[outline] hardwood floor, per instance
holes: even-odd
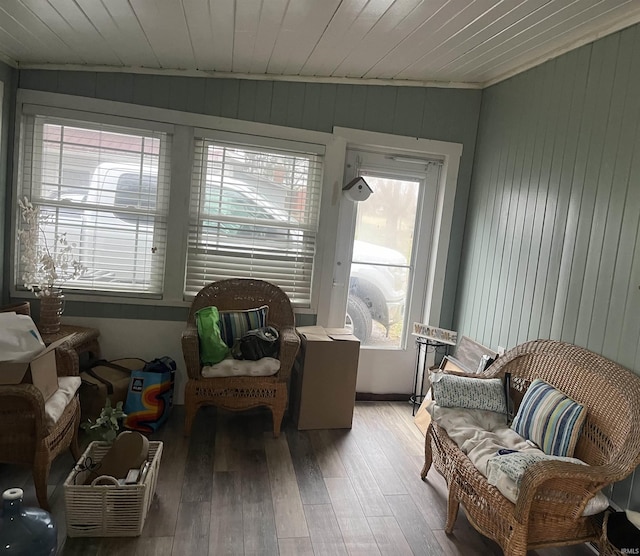
[[[478,534],[469,524],[461,510],[452,536],[443,533],[446,509],[446,486],[441,476],[432,469],[425,484],[419,476],[423,461],[423,437],[413,423],[410,404],[397,402],[357,402],[352,430],[298,431],[286,421],[280,438],[272,438],[270,414],[260,411],[233,414],[206,407],[199,412],[189,439],[183,437],[183,409],[176,406],[168,423],[152,438],[165,442],[157,488],[142,536],[135,538],[69,538],[65,536],[63,482],[74,463],[69,453],[56,459],[50,475],[49,498],[59,529],[59,554],[88,556],[101,555],[283,555],[445,555],[450,556],[501,555],[498,545]],[[25,488],[25,505],[37,505],[30,471],[14,466],[0,464],[0,485],[3,489],[15,486]],[[533,552],[539,556],[590,556],[593,552],[585,545]]]

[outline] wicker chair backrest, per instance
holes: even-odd
[[[578,346],[551,340],[537,340],[522,344],[506,353],[484,372],[489,376],[504,376],[505,371],[512,374],[512,391],[516,412],[522,396],[532,381],[537,378],[541,378],[583,405],[587,406],[587,417],[574,456],[591,465],[608,465],[620,479],[629,474],[640,462],[640,377],[614,362]]]
[[[215,306],[221,311],[235,311],[251,309],[264,305],[268,305],[269,309],[267,318],[268,324],[278,329],[288,326],[294,326],[295,322],[294,312],[287,294],[277,286],[265,281],[253,279],[234,278],[217,281],[206,286],[195,296],[190,309],[188,320],[191,324],[195,323],[195,314],[199,309],[210,306]]]

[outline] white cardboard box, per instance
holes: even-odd
[[[72,334],[49,345],[26,362],[0,361],[0,384],[11,385],[23,383],[30,383],[40,390],[45,401],[54,393],[58,390],[58,380],[55,353],[55,349],[61,344],[69,340],[74,335]]]

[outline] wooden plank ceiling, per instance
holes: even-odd
[[[189,75],[212,74],[312,80],[378,80],[382,83],[459,85],[479,87],[494,83],[566,51],[640,21],[640,0],[60,0],[1,0],[0,5],[0,59],[19,68],[66,67],[70,69],[179,72]]]

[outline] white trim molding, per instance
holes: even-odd
[[[441,160],[443,164],[437,191],[433,237],[433,241],[430,251],[431,257],[427,279],[426,296],[424,308],[424,321],[437,326],[440,322],[444,290],[446,266],[448,257],[459,166],[463,148],[463,144],[417,138],[338,127],[333,127],[333,134],[343,140],[347,147],[356,147],[401,157],[421,157]],[[338,300],[345,296],[333,295],[331,304],[320,304],[318,314],[318,323],[329,327],[344,326],[344,308]],[[340,242],[336,242],[336,257],[332,267],[333,278],[331,282],[334,288],[346,288],[348,279],[343,276],[343,269],[336,266],[340,260]],[[336,229],[336,237],[340,233]]]

